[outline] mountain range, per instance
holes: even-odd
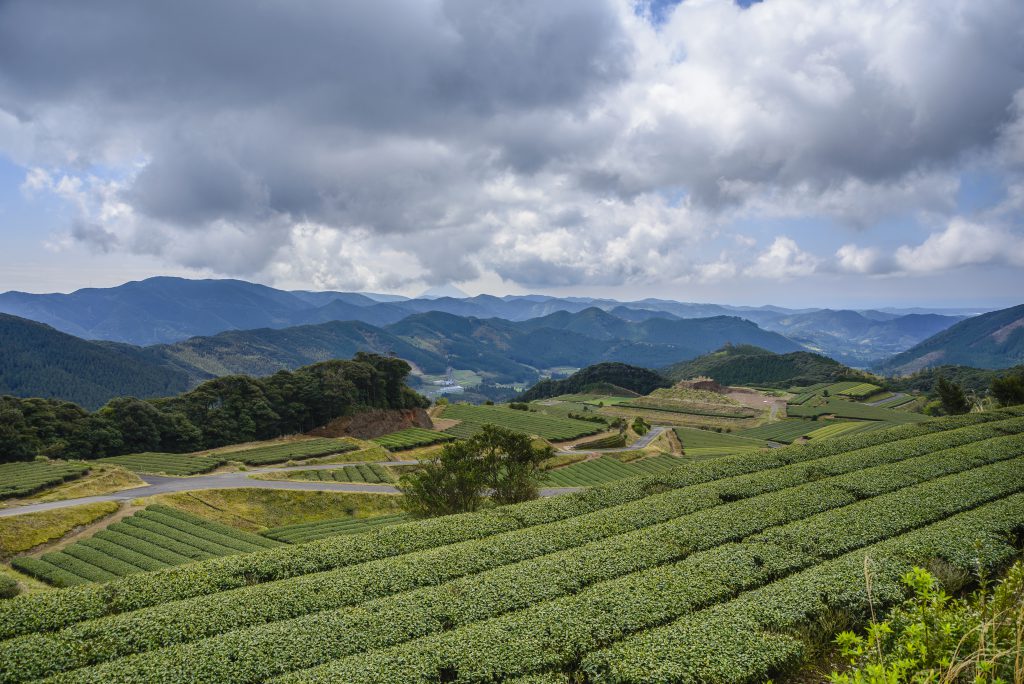
[[[438,312],[464,317],[521,322],[558,313],[578,313],[594,307],[634,323],[656,318],[669,320],[737,316],[792,339],[808,349],[821,352],[852,365],[868,366],[906,349],[963,319],[964,310],[933,312],[918,309],[908,314],[893,310],[867,310],[789,309],[773,306],[733,306],[681,302],[652,298],[626,302],[582,297],[557,298],[543,295],[454,297],[441,295],[458,291],[442,288],[415,299],[369,293],[286,291],[239,280],[192,280],[168,277],[157,277],[109,288],[87,288],[67,294],[33,294],[14,291],[0,294],[0,311],[34,320],[81,338],[122,342],[137,345],[174,344],[195,336],[209,336],[231,330],[280,329],[339,321],[353,321],[377,327],[389,326],[415,314]]]
[[[688,319],[653,317],[631,322],[594,307],[575,313],[562,312],[518,322],[495,318],[484,319],[434,312],[410,315],[396,323],[380,327],[356,321],[339,321],[280,329],[239,330],[192,338],[172,344],[138,346],[106,341],[87,341],[27,319],[6,315],[0,320],[0,338],[4,343],[0,393],[68,399],[94,409],[110,398],[124,394],[146,397],[175,393],[212,377],[231,374],[266,375],[328,359],[349,357],[361,350],[396,355],[410,362],[419,373],[440,374],[451,368],[477,371],[490,383],[536,382],[542,369],[566,366],[581,367],[604,361],[617,361],[654,368],[699,355],[728,343],[755,344],[781,353],[801,348],[791,340],[735,316]],[[83,378],[78,385],[70,380],[76,369]]]

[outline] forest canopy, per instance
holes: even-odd
[[[0,462],[32,459],[39,454],[56,457],[88,459],[143,451],[186,452],[304,432],[342,416],[370,409],[400,409],[425,407],[429,402],[406,386],[405,380],[412,368],[403,360],[360,352],[351,360],[331,360],[261,378],[236,375],[209,380],[192,390],[173,397],[143,400],[130,397],[116,398],[92,413],[68,401],[0,396]]]

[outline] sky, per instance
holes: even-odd
[[[1018,0],[682,0],[523,0],[512,4],[471,0],[179,0],[169,4],[128,0],[4,0],[0,10],[0,290],[65,291],[162,275],[241,278],[284,288],[415,293],[450,282],[468,293],[577,295],[796,306],[1007,306],[1024,301],[1024,4]]]

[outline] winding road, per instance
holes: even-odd
[[[78,505],[110,501],[125,502],[136,498],[176,492],[215,489],[252,488],[361,493],[379,493],[396,494],[400,490],[391,485],[291,480],[273,480],[253,479],[253,475],[303,470],[318,470],[337,469],[347,465],[360,465],[366,462],[354,462],[274,468],[263,468],[185,477],[171,477],[136,473],[147,485],[107,494],[56,501],[29,504],[0,509],[0,518],[27,513],[59,509]],[[541,496],[552,496],[574,492],[581,488],[549,488],[541,490]],[[380,465],[414,465],[419,461],[389,461],[376,463]]]

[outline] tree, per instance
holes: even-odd
[[[399,484],[404,496],[403,506],[415,517],[427,517],[473,511],[480,507],[489,491],[492,499],[498,505],[525,501],[538,497],[540,475],[539,464],[554,453],[550,446],[535,447],[530,437],[488,424],[478,434],[467,440],[446,444],[436,456],[417,471],[403,477]]]
[[[936,382],[936,390],[944,412],[949,415],[955,415],[964,414],[970,411],[971,405],[962,387],[945,379],[941,375]]]
[[[1000,405],[1005,406],[1024,404],[1024,372],[1014,374],[1009,374],[1002,377],[998,377],[993,379],[990,386],[990,393]]]

